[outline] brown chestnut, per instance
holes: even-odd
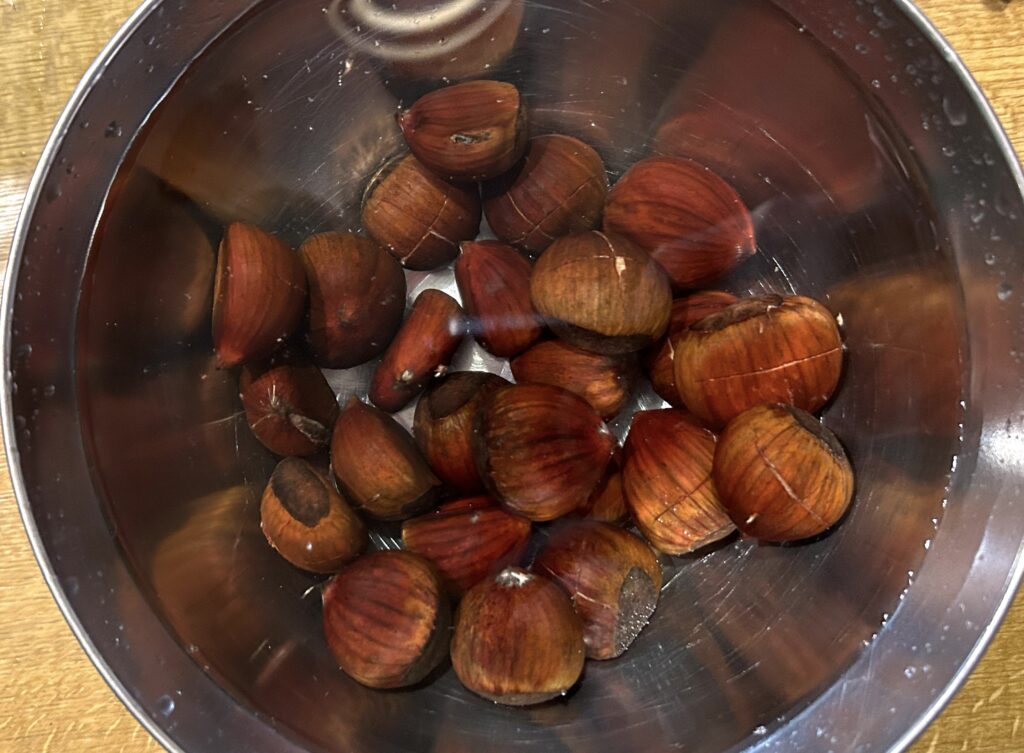
[[[353,397],[342,411],[334,427],[331,445],[332,468],[346,497],[374,518],[382,520],[402,520],[424,512],[434,506],[440,494],[441,484],[419,452],[411,436],[387,414]]]
[[[630,514],[625,496],[619,452],[615,454],[609,464],[604,477],[598,485],[587,502],[577,512],[582,516],[589,519],[616,525],[625,525],[629,520]]]
[[[675,377],[680,396],[688,409],[710,427],[719,428],[746,409],[766,402],[784,402],[811,412],[818,411],[829,399],[839,383],[843,358],[842,340],[835,317],[819,303],[807,297],[769,295],[741,300],[718,313],[699,321],[675,339]]]
[[[646,250],[666,271],[673,285],[678,288],[699,287],[719,279],[756,251],[756,245],[752,218],[736,191],[710,169],[693,161],[677,157],[655,157],[636,163],[616,184],[609,193],[604,213],[604,230],[625,236]]]
[[[402,539],[404,547],[429,559],[435,564],[449,593],[455,598],[459,598],[467,591],[485,578],[509,566],[518,564],[526,549],[532,527],[529,520],[504,510],[488,497],[476,497],[447,503],[434,512],[405,521],[402,527]]]
[[[624,238],[594,231],[562,238],[551,245],[536,263],[531,281],[531,298],[535,308],[559,337],[578,347],[595,352],[614,355],[637,351],[649,345],[662,336],[668,325],[671,307],[671,290],[665,275],[643,250]]]
[[[656,556],[647,543],[621,528],[603,522],[584,520],[568,524],[552,533],[535,560],[534,569],[560,585],[569,595],[583,623],[583,634],[588,658],[603,660],[617,657],[626,651],[649,621],[658,603],[662,581],[661,569]]]
[[[637,412],[624,447],[623,483],[627,501],[634,520],[642,533],[660,551],[674,556],[689,553],[730,535],[736,528],[719,499],[711,475],[716,438],[710,431],[697,425],[685,411],[674,409]]]
[[[633,356],[619,356],[601,355],[580,349],[561,341],[546,341],[536,345],[512,361],[511,366],[514,377],[518,383],[550,384],[561,387],[582,397],[605,419],[613,418],[621,411],[636,384],[638,372]]]
[[[309,456],[330,444],[331,430],[339,411],[336,396],[320,370],[315,365],[270,365],[265,371],[254,367],[243,367],[240,379],[240,394],[249,427],[260,442],[275,454],[287,456]]]
[[[309,285],[309,316],[307,337],[317,365],[327,368],[350,368],[369,361],[384,351],[398,330],[405,312],[406,282],[401,266],[373,240],[348,233],[333,232],[311,236],[299,248]]]
[[[682,407],[683,403],[675,383],[674,362],[675,350],[673,340],[690,326],[703,318],[719,311],[736,302],[737,298],[734,294],[721,291],[702,291],[673,301],[667,335],[644,354],[644,364],[652,386],[656,393],[674,407]]]
[[[343,671],[361,684],[380,689],[404,687],[418,683],[442,662],[447,653],[451,620],[450,605],[436,570],[428,560],[410,552],[398,551],[378,551],[361,556],[329,582],[323,593],[323,626],[329,649]]]
[[[585,400],[564,389],[548,385],[514,385],[497,389],[485,402],[474,421],[473,443],[477,466],[486,485],[506,508],[535,521],[548,521],[567,515],[585,504],[603,476],[616,445],[614,438],[602,420]]]
[[[296,567],[315,573],[334,573],[363,550],[367,542],[367,534],[363,523],[325,475],[307,461],[297,458],[286,458],[277,465],[264,491],[261,502],[261,528],[270,545]]]
[[[576,138],[557,134],[540,136],[529,141],[525,159],[516,169],[484,186],[484,211],[490,226],[498,238],[522,249],[533,256],[540,254],[555,240],[565,235],[596,229],[599,225],[607,191],[607,178],[603,161],[595,150]]]
[[[720,438],[714,455],[713,478],[723,504],[738,527],[745,535],[771,542],[793,541],[812,537],[827,531],[844,515],[852,500],[854,477],[850,463],[838,439],[811,414],[789,405],[769,404],[751,408],[730,421]]]
[[[431,270],[449,263],[458,255],[460,242],[474,238],[479,231],[481,208],[477,186],[447,182],[432,173],[411,154],[387,164],[374,178],[367,191],[362,213],[363,226],[370,235],[386,248],[405,267],[412,270]]]
[[[482,403],[499,387],[509,385],[508,381],[494,374],[483,372],[456,372],[450,374],[421,398],[416,407],[413,430],[417,444],[433,470],[446,486],[463,494],[476,494],[484,491],[485,486],[476,465],[472,447],[473,420]]]
[[[214,285],[212,326],[217,365],[221,368],[228,368],[270,355],[300,324],[307,296],[307,285],[298,256],[282,241],[252,225],[234,222],[227,227],[218,254]]]
[[[466,594],[457,611],[451,649],[452,664],[458,678],[472,692],[497,703],[518,706],[537,704],[565,694],[579,680],[585,661],[585,648],[582,624],[565,592],[550,580],[517,568],[508,568],[496,576],[479,583]]]
[[[475,80],[441,88],[424,95],[398,117],[398,122],[410,150],[428,169],[449,180],[479,181],[493,178],[506,172],[519,160],[525,149],[528,136],[526,107],[516,87],[503,81]]]
[[[455,276],[463,302],[472,319],[472,330],[483,347],[496,356],[507,358],[517,355],[531,346],[542,334],[543,326],[530,301],[530,280],[532,265],[513,248],[499,241],[474,241],[462,243],[460,256],[455,263]]]
[[[419,294],[408,317],[375,370],[369,391],[370,400],[381,409],[391,412],[400,410],[422,391],[430,379],[444,374],[464,338],[466,326],[462,308],[455,299],[440,290],[428,289]]]

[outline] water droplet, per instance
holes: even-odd
[[[909,666],[904,670],[904,674],[909,680],[915,677],[917,672],[917,668],[913,666]]]
[[[157,701],[157,711],[163,716],[168,717],[175,711],[175,701],[168,695],[162,695]]]
[[[123,129],[117,121],[111,121],[106,128],[103,135],[107,138],[120,138],[123,134]]]
[[[768,731],[766,726],[762,725],[757,727],[752,731],[755,736],[762,736],[766,735]]]
[[[956,149],[948,145],[942,148],[942,153],[947,157],[954,157],[956,154]]]
[[[997,296],[1000,301],[1005,302],[1011,298],[1013,293],[1013,287],[1009,282],[1003,281],[998,287],[997,292]]]
[[[877,79],[873,79],[871,82],[872,87],[877,89],[881,88],[881,81]]]
[[[992,266],[996,264],[997,258],[995,254],[991,252],[986,253],[984,258],[985,262],[988,266]]]

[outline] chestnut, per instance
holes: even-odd
[[[678,157],[654,157],[639,162],[626,172],[609,193],[604,212],[604,228],[606,232],[623,235],[643,248],[664,268],[674,286],[678,288],[701,287],[722,277],[757,250],[751,214],[735,190],[710,169],[691,160]]]
[[[329,582],[323,592],[323,627],[330,651],[342,670],[359,683],[373,688],[384,689],[404,687],[417,684],[442,662],[447,653],[451,618],[450,606],[437,572],[429,561],[413,553],[401,551],[377,551],[361,556]]]
[[[440,290],[428,289],[419,294],[408,317],[375,370],[369,390],[369,397],[376,406],[389,412],[396,412],[404,407],[423,390],[430,379],[444,374],[464,338],[466,325],[461,306],[450,296]]]
[[[582,624],[569,598],[561,588],[547,579],[518,568],[507,568],[497,575],[478,584],[465,595],[457,610],[451,649],[452,664],[458,678],[470,691],[497,703],[516,706],[538,704],[564,694],[579,680],[585,661],[585,648]]]
[[[794,541],[819,535],[834,526],[846,512],[852,499],[854,484],[853,472],[845,452],[835,435],[810,413],[790,405],[768,404],[749,409],[730,421],[720,438],[714,455],[713,478],[722,502],[739,529],[748,536],[771,542]]]
[[[331,444],[332,469],[345,496],[371,516],[381,520],[402,520],[429,510],[437,502],[442,485],[419,452],[411,436],[391,416],[353,397],[344,408],[335,424]]]
[[[337,398],[319,368],[306,364],[280,364],[261,368],[244,366],[240,378],[240,395],[249,427],[258,440],[273,453],[285,456],[306,456],[314,454],[329,444],[331,431],[338,413]]]
[[[667,335],[644,353],[644,364],[653,389],[663,399],[674,407],[682,407],[683,403],[675,383],[674,362],[675,350],[673,340],[690,326],[701,319],[719,311],[736,302],[737,298],[734,294],[721,291],[702,291],[673,301]]]
[[[367,542],[367,532],[359,517],[334,487],[327,477],[307,461],[299,458],[285,458],[275,468],[263,493],[261,503],[261,528],[268,542],[290,563],[304,570],[317,573],[334,573],[363,550]]]
[[[450,595],[457,599],[487,576],[495,574],[506,567],[518,564],[526,549],[532,527],[529,520],[505,511],[493,500],[487,497],[476,497],[447,503],[434,512],[405,521],[402,527],[402,539],[405,549],[419,554],[431,560],[435,564]]]
[[[635,359],[630,356],[614,356],[597,354],[580,349],[561,341],[545,341],[534,346],[511,362],[511,366],[514,377],[518,383],[550,384],[564,388],[584,398],[603,419],[610,419],[620,412],[634,389],[638,375]]]
[[[614,438],[602,420],[585,400],[564,389],[548,385],[514,385],[499,388],[486,400],[474,419],[473,447],[478,469],[489,490],[507,509],[535,521],[548,521],[564,516],[584,505],[602,478],[616,446]]]
[[[583,520],[568,524],[552,533],[535,560],[534,570],[558,583],[569,595],[583,623],[583,635],[588,658],[602,660],[618,657],[626,651],[649,621],[658,603],[662,581],[661,569],[656,556],[647,543],[624,529],[597,521]]]
[[[375,177],[367,190],[362,212],[362,223],[367,232],[382,245],[405,267],[412,270],[431,270],[449,263],[458,255],[460,242],[474,238],[479,231],[481,212],[479,193],[475,185],[447,182],[433,174],[411,154],[387,164]]]
[[[766,402],[785,402],[811,412],[817,411],[830,399],[839,382],[843,358],[842,340],[835,317],[821,304],[807,297],[768,295],[741,300],[721,311],[697,322],[675,339],[675,378],[681,398],[691,412],[712,428],[719,428],[746,409]]]
[[[451,180],[481,181],[501,175],[515,165],[524,152],[528,136],[526,107],[517,88],[509,83],[486,80],[474,80],[441,88],[424,95],[398,117],[399,126],[412,153],[428,168],[442,177]]]
[[[301,321],[307,296],[307,285],[298,256],[284,242],[252,225],[234,222],[227,227],[219,249],[214,282],[212,328],[217,365],[221,368],[228,368],[269,355],[296,330]]]
[[[539,339],[543,331],[542,322],[534,310],[530,298],[530,280],[532,265],[513,248],[499,241],[472,241],[461,244],[461,252],[455,264],[455,276],[463,302],[472,319],[472,328],[480,344],[493,355],[506,358],[518,355]]]
[[[573,137],[555,134],[535,137],[529,142],[525,159],[518,167],[500,178],[484,185],[484,212],[491,228],[499,239],[516,246],[533,256],[540,254],[555,240],[565,235],[596,229],[599,225],[608,187],[604,163],[598,153],[588,145]]]
[[[733,533],[735,526],[720,501],[711,477],[716,438],[709,430],[697,425],[685,411],[674,409],[637,412],[624,447],[623,482],[627,503],[639,529],[655,548],[666,554],[681,555],[700,549]]]
[[[604,477],[599,483],[586,503],[577,512],[585,518],[617,525],[624,525],[629,521],[630,515],[624,491],[621,464],[618,452],[609,464]]]
[[[462,494],[476,494],[484,491],[485,486],[476,465],[472,447],[473,420],[481,404],[499,387],[509,385],[508,381],[499,376],[486,372],[453,372],[428,391],[417,404],[414,419],[413,433],[420,450],[433,470],[446,486]]]
[[[334,369],[349,368],[365,363],[384,351],[398,330],[405,312],[406,282],[401,266],[373,240],[348,233],[332,232],[311,236],[298,248],[309,284],[309,306],[307,338],[316,363],[321,367]]]
[[[624,238],[595,231],[561,238],[550,246],[536,263],[531,281],[531,297],[535,308],[559,337],[580,348],[603,354],[616,355],[641,350],[662,336],[668,325],[671,307],[671,289],[662,271],[643,250]]]

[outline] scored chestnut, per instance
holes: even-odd
[[[373,240],[348,233],[333,232],[311,236],[300,246],[299,251],[309,284],[309,306],[307,338],[317,364],[325,368],[350,368],[369,361],[384,351],[399,329],[405,311],[406,281],[400,264]]]
[[[484,212],[490,226],[498,238],[522,249],[533,257],[540,254],[555,240],[565,235],[596,229],[599,225],[608,187],[604,163],[596,151],[585,143],[573,137],[554,134],[535,137],[528,143],[526,156],[522,163],[502,177],[484,185]]]
[[[332,469],[345,496],[372,517],[387,521],[402,520],[424,512],[434,506],[441,492],[441,483],[423,458],[409,433],[388,414],[353,397],[342,411],[335,424],[331,444]]]
[[[472,445],[473,422],[477,411],[490,394],[500,387],[510,385],[508,381],[497,375],[486,372],[453,372],[428,391],[417,404],[414,419],[413,431],[417,444],[430,466],[447,487],[464,494],[476,494],[484,491],[485,486],[476,465]]]
[[[843,359],[842,340],[835,317],[817,301],[801,296],[768,295],[743,299],[722,310],[695,323],[675,339],[675,374],[677,387],[685,406],[708,426],[719,428],[746,409],[765,403],[784,402],[811,412],[817,411],[829,400],[839,383]]]
[[[459,254],[459,242],[475,238],[479,231],[481,212],[479,193],[475,185],[448,182],[433,174],[411,154],[387,164],[375,177],[367,190],[362,211],[362,223],[367,232],[382,245],[405,267],[411,270],[431,270],[449,263]]]
[[[285,456],[306,456],[314,454],[329,444],[331,429],[338,414],[338,406],[335,394],[319,369],[309,364],[271,364],[262,367],[244,366],[240,376],[240,395],[249,427],[258,440],[273,453]]]
[[[844,515],[852,500],[854,475],[845,451],[833,433],[807,412],[789,405],[769,404],[751,408],[733,419],[720,437],[714,456],[713,478],[723,504],[743,534],[769,542],[782,542],[809,538],[827,531]]]
[[[649,252],[654,260],[664,268],[676,288],[697,288],[719,279],[756,251],[754,228],[750,213],[735,190],[707,167],[681,157],[654,157],[639,162],[626,172],[609,193],[604,213],[604,230],[625,236]]]
[[[261,528],[270,545],[295,567],[315,573],[334,573],[363,550],[367,542],[367,532],[359,517],[333,486],[326,476],[307,461],[297,458],[286,458],[277,465],[264,491],[261,502]]]
[[[380,689],[406,687],[418,683],[442,662],[447,653],[451,620],[450,606],[437,572],[429,561],[413,553],[401,551],[377,551],[361,556],[329,582],[323,593],[323,626],[329,649],[343,671],[361,684]]]
[[[661,569],[656,556],[647,543],[622,528],[596,521],[583,520],[568,524],[552,533],[535,560],[534,569],[560,585],[569,595],[582,621],[588,658],[603,660],[617,657],[626,651],[649,621],[658,603],[662,581]]]
[[[217,364],[220,368],[228,368],[269,355],[297,329],[302,317],[307,295],[307,282],[298,256],[282,241],[254,226],[244,223],[233,223],[227,227],[219,248],[214,282],[212,328]]]
[[[643,349],[662,336],[668,325],[671,307],[671,290],[665,275],[643,250],[624,238],[597,232],[588,232],[559,239],[548,248],[536,263],[531,281],[531,296],[535,309],[543,316],[556,335],[579,348],[609,355],[625,354]]]
[[[374,372],[369,391],[370,400],[378,407],[389,412],[396,412],[404,407],[423,390],[430,379],[444,374],[464,338],[466,326],[463,310],[456,300],[440,290],[428,289],[420,293],[413,305],[412,310]]]
[[[623,483],[628,505],[638,528],[653,546],[665,554],[680,555],[694,551],[728,536],[736,529],[720,500],[711,477],[716,438],[710,431],[697,425],[685,411],[674,409],[637,412],[624,447]]]
[[[550,580],[518,568],[507,568],[496,576],[482,581],[467,593],[458,607],[451,647],[452,665],[459,679],[470,691],[497,703],[516,706],[537,704],[567,693],[579,679],[585,662],[585,647],[581,621],[564,591]]]
[[[478,469],[487,487],[507,509],[535,521],[549,521],[571,513],[585,504],[604,475],[617,443],[602,420],[585,400],[564,389],[548,385],[513,385],[497,389],[485,402],[474,419],[473,447]]]
[[[399,126],[411,151],[430,170],[449,180],[479,181],[493,178],[509,170],[520,158],[525,150],[528,134],[526,106],[517,88],[509,83],[486,80],[474,80],[445,87],[425,94],[398,117]]]
[[[509,566],[518,564],[526,549],[531,531],[531,521],[506,511],[489,497],[476,497],[443,504],[437,511],[405,521],[402,527],[402,539],[405,549],[420,554],[435,563],[450,594],[458,599],[467,591],[485,578]]]

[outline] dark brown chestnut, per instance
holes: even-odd
[[[285,456],[309,456],[326,447],[330,441],[331,431],[338,414],[338,406],[335,394],[319,369],[313,365],[293,364],[280,364],[264,368],[244,367],[240,377],[240,394],[249,427],[260,442],[272,452]]]

